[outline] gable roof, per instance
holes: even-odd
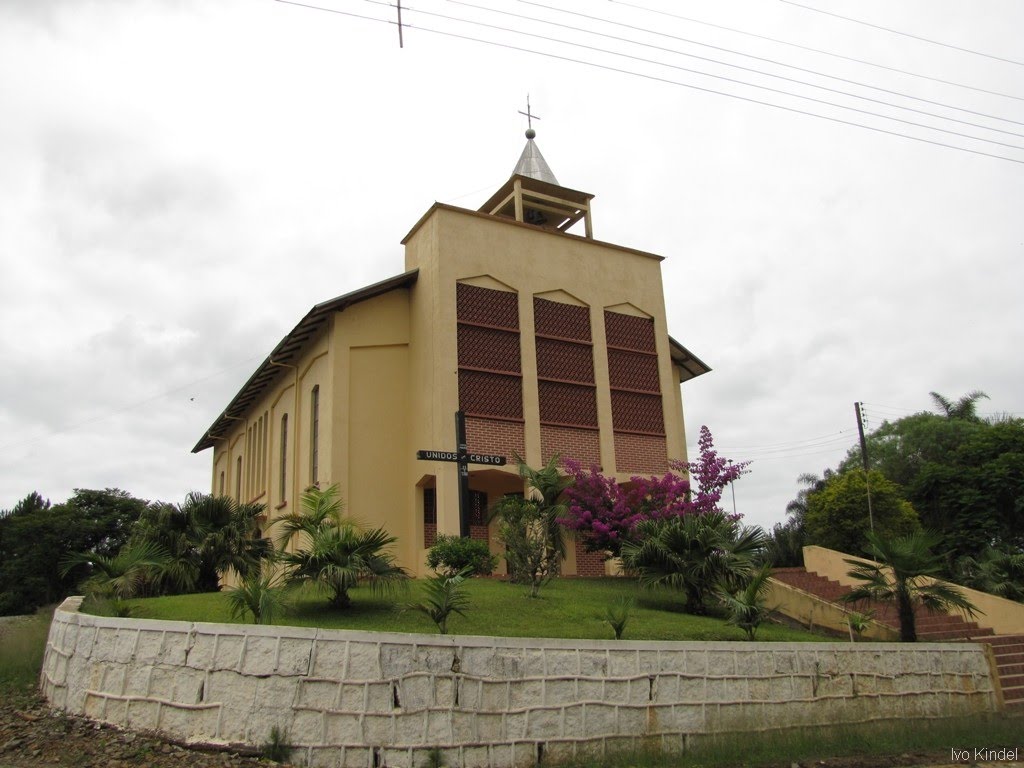
[[[331,315],[353,305],[399,288],[408,288],[416,282],[418,275],[418,268],[315,305],[277,345],[246,382],[193,448],[192,452],[197,453],[214,446],[216,442],[230,431],[230,422],[240,419],[242,414],[265,393],[281,373],[280,365],[289,364],[299,357],[306,342],[321,330]]]

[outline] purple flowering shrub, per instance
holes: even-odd
[[[630,539],[635,528],[641,521],[667,519],[689,515],[723,511],[718,507],[725,487],[746,472],[750,462],[733,462],[718,455],[709,429],[702,425],[699,442],[700,455],[697,460],[689,463],[670,461],[671,470],[661,477],[632,476],[628,483],[620,485],[615,479],[602,474],[595,465],[586,471],[576,460],[565,459],[563,466],[574,482],[565,491],[567,511],[559,520],[560,524],[581,534],[587,550],[606,552],[613,556],[619,555],[623,542]],[[691,478],[696,484],[695,490],[691,483]]]

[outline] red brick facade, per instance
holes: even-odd
[[[515,463],[515,454],[525,457],[524,427],[523,423],[467,416],[466,423],[467,446],[470,452],[503,455],[511,463]]]
[[[542,424],[540,428],[541,432],[542,463],[547,461],[552,455],[557,454],[563,459],[570,458],[579,462],[583,467],[588,469],[592,466],[601,466],[599,431],[547,425]]]
[[[617,472],[626,472],[662,474],[668,470],[667,444],[664,436],[625,433],[615,432],[614,438]]]

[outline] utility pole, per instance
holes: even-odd
[[[869,471],[867,447],[864,431],[864,419],[862,411],[862,402],[854,402],[860,442],[867,494],[870,530],[874,532],[873,523],[873,516],[869,478]]]

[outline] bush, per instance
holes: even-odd
[[[443,576],[451,578],[468,570],[469,575],[490,575],[497,564],[497,557],[490,553],[487,542],[454,536],[438,535],[435,544],[428,550],[427,565],[432,569]]]

